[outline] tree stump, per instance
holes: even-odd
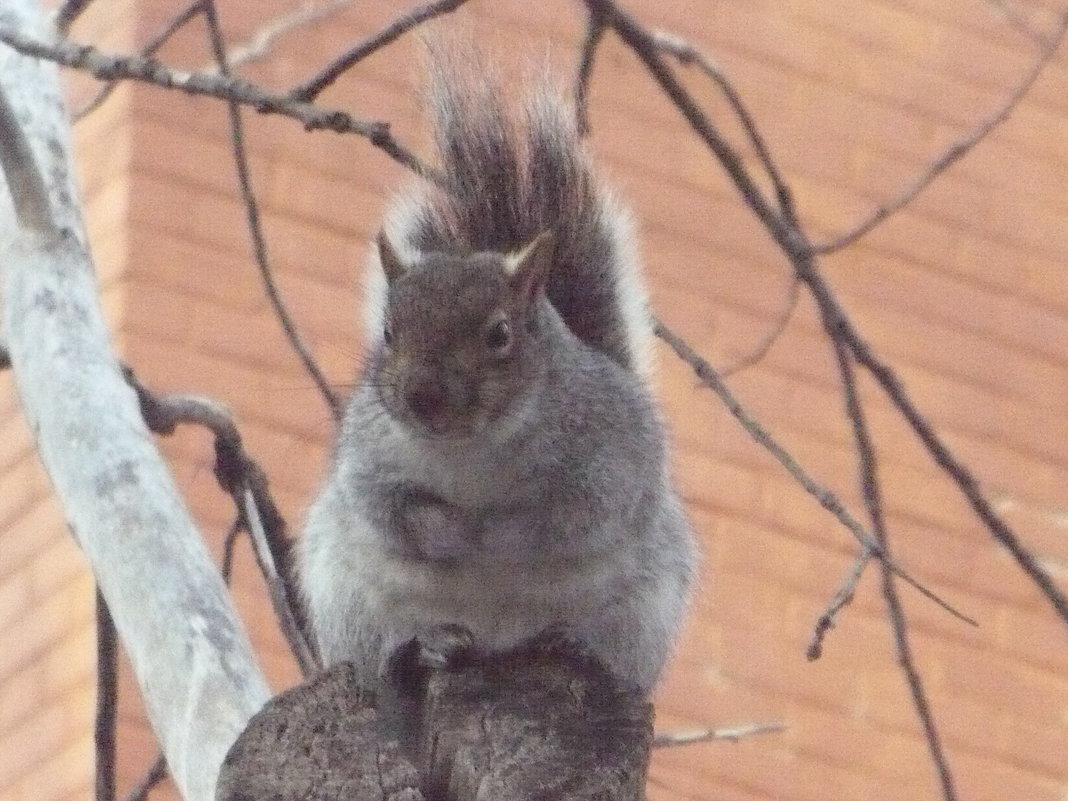
[[[352,665],[341,664],[272,699],[251,721],[225,758],[217,790],[217,801],[384,801],[526,801],[556,799],[643,800],[652,735],[652,707],[639,694],[620,691],[605,670],[569,647],[542,643],[459,668],[424,670],[412,684],[380,698],[357,685]]]

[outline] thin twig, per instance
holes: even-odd
[[[166,42],[200,12],[202,4],[201,0],[195,0],[180,11],[141,49],[140,55],[150,57],[159,51]],[[95,96],[74,113],[73,117],[76,123],[97,109],[106,101],[119,85],[119,80],[109,80],[103,84]]]
[[[851,603],[854,597],[856,588],[867,565],[875,554],[865,547],[858,555],[849,573],[827,607],[817,620],[815,624],[810,642],[806,650],[806,657],[810,662],[821,658],[823,641],[828,631],[835,625],[837,614],[847,605]]]
[[[834,493],[817,483],[777,441],[748,413],[722,380],[714,368],[687,343],[658,319],[654,324],[655,334],[668,344],[680,359],[691,367],[699,381],[717,394],[730,413],[737,419],[754,440],[764,447],[819,504],[833,515],[851,532],[861,545],[879,554],[879,550],[869,532],[847,511]]]
[[[1056,29],[1045,43],[1036,61],[996,110],[966,135],[952,143],[914,182],[894,198],[876,209],[871,215],[849,231],[827,242],[815,245],[812,252],[823,254],[839,250],[853,243],[873,229],[884,220],[910,203],[949,167],[963,157],[1009,117],[1043,72],[1056,53],[1068,30],[1068,12],[1060,18]]]
[[[280,620],[284,633],[288,631],[288,618],[292,619],[302,633],[301,637],[291,639],[289,643],[295,657],[300,660],[306,648],[305,626],[293,571],[291,545],[286,534],[285,522],[272,498],[265,475],[262,470],[245,452],[240,434],[229,412],[221,404],[201,397],[176,395],[157,397],[140,383],[129,368],[125,368],[126,379],[137,394],[142,414],[149,429],[158,434],[170,435],[180,423],[193,423],[207,427],[215,436],[215,476],[222,489],[233,498],[239,517],[237,527],[250,529],[253,522],[250,518],[247,496],[251,492],[255,509],[255,520],[270,553],[270,560],[258,553],[257,559],[272,590],[272,602],[279,608],[274,595],[277,583],[281,582],[287,610],[284,620]],[[224,576],[228,576],[229,568],[224,554]]]
[[[11,367],[10,353],[6,346],[2,343],[0,343],[0,370],[10,369]]]
[[[304,675],[309,676],[317,669],[317,660],[310,648],[291,605],[284,582],[278,574],[266,533],[252,491],[246,487],[242,495],[244,516],[247,521],[255,556],[266,581],[270,598],[283,633],[293,652]]]
[[[131,80],[185,92],[192,95],[212,97],[250,107],[262,113],[285,116],[299,121],[306,130],[325,130],[362,136],[397,162],[421,176],[433,181],[440,181],[436,171],[426,165],[393,137],[388,123],[363,121],[342,110],[324,108],[270,92],[250,82],[220,75],[172,70],[155,58],[135,54],[119,55],[105,53],[92,46],[61,41],[45,42],[26,35],[18,29],[0,25],[0,41],[24,55],[39,58],[84,71],[101,80]]]
[[[788,728],[786,724],[781,722],[753,724],[725,728],[697,730],[692,732],[664,733],[655,735],[653,742],[653,748],[680,746],[712,741],[721,741],[738,742],[743,739],[751,736],[782,732]]]
[[[1035,583],[1064,622],[1068,625],[1068,598],[1056,585],[1050,576],[1002,518],[995,511],[980,489],[978,482],[969,469],[955,457],[914,405],[900,381],[890,367],[879,360],[844,317],[841,325],[843,339],[849,346],[858,362],[873,375],[919,437],[936,462],[954,481],[974,511],[999,543],[1005,547],[1024,571]]]
[[[792,215],[794,207],[792,193],[779,170],[755,121],[737,90],[719,67],[707,56],[694,46],[675,34],[663,31],[654,31],[652,35],[656,46],[674,56],[684,65],[695,65],[720,89],[738,118],[765,172],[772,183],[782,212]]]
[[[256,31],[242,44],[229,48],[227,52],[226,63],[231,70],[260,60],[266,57],[277,40],[298,29],[303,29],[330,18],[353,4],[354,0],[329,0],[325,3],[308,2],[294,11],[278,17],[268,22]],[[202,68],[207,72],[218,69],[214,62]]]
[[[145,801],[151,790],[167,776],[167,767],[165,757],[161,753],[139,783],[129,792],[123,801]]]
[[[232,523],[224,539],[223,552],[220,571],[225,583],[229,585],[232,577],[236,543],[238,537],[244,530],[244,519],[243,515],[239,515]]]
[[[600,15],[606,25],[610,27],[644,64],[664,92],[680,111],[695,133],[712,151],[751,209],[779,242],[789,242],[795,231],[767,200],[748,172],[742,160],[711,122],[680,82],[662,56],[660,48],[654,36],[611,0],[584,0],[586,6],[591,12]]]
[[[385,28],[339,56],[316,75],[290,92],[290,97],[302,101],[312,101],[324,90],[331,85],[347,70],[363,59],[424,22],[451,12],[463,5],[468,0],[438,0],[410,11],[400,16]]]
[[[95,801],[115,801],[116,744],[117,705],[118,697],[118,650],[116,629],[106,602],[98,588],[95,594],[96,616],[97,694],[94,733],[95,767]]]
[[[943,798],[947,801],[956,801],[956,792],[951,771],[910,644],[907,620],[897,591],[896,577],[886,561],[880,562],[884,598],[891,623],[898,660],[910,691],[915,709],[923,727],[928,748],[940,780]],[[824,318],[824,327],[834,346],[845,396],[847,417],[851,420],[857,450],[863,496],[877,540],[884,553],[889,554],[889,543],[878,478],[878,462],[858,393],[850,352],[847,345],[838,338],[833,319]]]
[[[341,404],[293,321],[274,279],[252,182],[245,144],[240,106],[232,99],[228,104],[233,158],[236,168],[256,263],[266,295],[289,343],[304,368],[318,388],[335,421],[341,418]],[[231,77],[214,0],[205,0],[203,5],[217,66],[223,77]]]
[[[1032,28],[1028,20],[1016,9],[1003,0],[987,0],[988,4],[995,7],[1000,14],[1011,27],[1040,45],[1048,45],[1048,38]]]
[[[606,30],[604,20],[591,9],[588,13],[586,27],[576,79],[575,98],[576,122],[576,128],[580,137],[585,137],[591,132],[588,107],[590,82],[593,70],[596,52]]]
[[[78,17],[84,12],[92,0],[66,0],[61,7],[57,9],[54,13],[53,21],[58,34],[65,37],[68,33],[70,28]]]
[[[887,558],[869,532],[848,512],[835,494],[813,480],[794,458],[746,411],[711,365],[696,352],[692,347],[657,319],[654,323],[656,335],[667,343],[683,361],[689,365],[700,382],[717,394],[730,413],[738,420],[754,440],[772,454],[806,492],[842,523],[865,549],[882,559]],[[977,623],[921,584],[898,565],[890,564],[894,573],[925,596],[957,618],[972,625]]]
[[[725,378],[750,367],[761,361],[785,330],[796,308],[799,297],[800,282],[792,275],[788,298],[785,306],[776,319],[772,327],[753,350],[732,364],[719,370],[721,377]]]
[[[915,408],[891,368],[878,360],[857,332],[815,268],[814,249],[797,222],[786,213],[777,212],[758,189],[739,156],[721,136],[660,56],[652,35],[610,0],[584,0],[586,6],[605,15],[606,22],[635,53],[696,133],[715,155],[747,204],[791,262],[799,278],[806,284],[821,307],[822,314],[832,311],[831,317],[861,364],[871,371],[891,400],[923,442],[934,459],[950,476],[996,540],[1007,548],[1020,566],[1033,580],[1064,622],[1068,626],[1068,599],[1020,542],[1009,526],[997,516],[983,496],[970,472],[956,460]]]

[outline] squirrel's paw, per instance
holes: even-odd
[[[469,630],[459,624],[438,624],[426,627],[416,635],[396,648],[387,661],[384,673],[388,682],[400,686],[411,683],[433,671],[456,670],[469,664],[476,654],[473,635]]]

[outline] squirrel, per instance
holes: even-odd
[[[309,510],[299,554],[301,588],[324,665],[352,660],[363,683],[375,687],[395,649],[435,626],[460,626],[471,635],[476,652],[504,652],[546,631],[561,632],[606,666],[621,686],[650,694],[673,647],[688,600],[697,558],[694,538],[667,466],[664,425],[649,388],[648,361],[653,329],[637,267],[630,215],[594,174],[576,127],[573,104],[558,89],[538,84],[518,109],[511,108],[499,83],[482,70],[465,74],[438,59],[432,74],[430,98],[441,171],[439,181],[418,184],[395,199],[369,255],[368,359],[344,412],[324,484]]]

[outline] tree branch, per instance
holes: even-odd
[[[63,36],[66,36],[70,28],[79,16],[85,11],[93,0],[67,0],[54,12],[53,22],[58,33]]]
[[[300,601],[292,566],[291,545],[286,534],[285,524],[271,495],[264,472],[245,451],[240,433],[229,411],[210,399],[184,395],[156,396],[140,383],[129,368],[125,368],[125,379],[136,392],[143,417],[151,430],[156,434],[171,435],[178,424],[191,423],[208,428],[215,436],[215,474],[221,488],[232,497],[239,516],[226,540],[222,570],[223,579],[229,581],[234,537],[241,529],[252,533],[254,550],[258,564],[266,582],[279,624],[305,676],[313,670],[316,662],[307,643],[306,628],[300,612]]]
[[[308,2],[294,11],[283,15],[270,21],[257,30],[242,44],[227,50],[226,64],[231,69],[261,60],[269,53],[272,46],[279,39],[297,29],[308,27],[326,19],[353,5],[354,0],[330,0],[324,3]]]
[[[712,741],[721,741],[738,742],[743,739],[751,736],[782,732],[788,728],[785,723],[775,722],[771,723],[754,724],[725,728],[708,729],[691,732],[670,733],[654,735],[653,748],[682,746]]]
[[[123,801],[146,801],[151,790],[167,776],[167,764],[164,756],[160,754],[141,780],[128,794]]]
[[[388,123],[363,121],[342,110],[328,109],[271,93],[252,83],[236,78],[229,78],[216,74],[172,70],[156,59],[148,56],[107,54],[89,45],[79,45],[68,42],[46,42],[25,34],[16,28],[0,24],[0,41],[22,54],[84,71],[101,80],[132,80],[199,96],[207,96],[253,108],[261,113],[285,116],[299,121],[307,131],[325,130],[362,136],[393,159],[414,172],[431,180],[437,180],[436,172],[424,164],[392,136]]]
[[[835,494],[812,479],[800,465],[742,406],[709,363],[698,354],[682,339],[657,319],[654,323],[656,335],[667,343],[683,361],[689,365],[701,383],[716,393],[728,410],[757,442],[776,458],[805,491],[844,525],[864,548],[883,560],[889,560],[878,544],[863,526],[848,512]],[[955,617],[971,625],[977,625],[973,619],[962,613],[919,582],[899,566],[890,562],[890,568],[900,578]]]
[[[814,250],[800,226],[788,210],[777,212],[759,190],[738,155],[722,137],[661,58],[653,36],[610,0],[584,0],[587,7],[596,10],[640,59],[692,128],[718,159],[744,200],[791,262],[798,277],[809,289],[826,319],[831,320],[838,334],[863,366],[873,374],[894,405],[904,417],[940,467],[944,469],[997,541],[1006,547],[1023,570],[1030,577],[1068,627],[1068,599],[1022,544],[1008,525],[1000,519],[983,496],[973,476],[952,454],[917,410],[892,369],[877,359],[857,332],[818,272]]]
[[[965,136],[955,141],[909,186],[893,199],[880,206],[866,219],[847,232],[827,242],[813,246],[813,252],[823,254],[839,250],[855,242],[890,216],[910,203],[930,185],[938,176],[968,153],[1009,117],[1043,72],[1056,53],[1068,30],[1068,12],[1060,17],[1057,28],[1044,43],[1038,59],[996,110]]]
[[[882,588],[892,629],[899,663],[910,691],[915,709],[923,727],[931,758],[939,777],[943,798],[947,801],[956,801],[957,796],[951,771],[923,683],[915,662],[908,634],[908,625],[896,586],[895,575],[886,562],[881,561]],[[857,451],[863,497],[878,543],[885,553],[889,553],[889,543],[877,472],[878,468],[877,457],[857,390],[850,352],[845,344],[838,339],[832,319],[824,319],[825,328],[833,343],[843,384],[847,415],[852,424]]]
[[[319,666],[318,659],[313,653],[303,632],[285,582],[279,574],[266,531],[252,490],[246,485],[242,495],[242,513],[247,521],[257,562],[266,580],[270,599],[284,635],[299,664],[303,675],[311,675]]]
[[[337,80],[342,74],[360,61],[424,22],[451,12],[463,5],[468,0],[438,0],[403,14],[384,29],[342,54],[316,75],[304,83],[294,88],[288,95],[294,99],[307,102],[314,100],[318,95]]]
[[[69,161],[69,143],[56,71],[48,66],[5,49],[0,51],[0,92],[7,97],[41,167],[59,228],[54,232],[22,231],[0,234],[4,274],[3,323],[23,408],[69,525],[89,561],[133,665],[151,719],[185,801],[210,801],[216,775],[227,747],[270,694],[211,559],[145,427],[133,393],[125,383],[110,346],[82,230]],[[4,18],[21,31],[41,28],[40,11],[28,0],[6,0]],[[0,140],[11,141],[18,131],[4,129]]]
[[[227,104],[230,123],[232,150],[256,264],[268,299],[290,345],[304,368],[318,388],[335,422],[341,419],[341,404],[296,327],[275,282],[269,260],[266,241],[263,232],[246,151],[239,104],[231,99]],[[230,68],[226,59],[226,51],[213,0],[201,0],[208,24],[210,40],[217,67],[223,77],[230,78]]]
[[[786,304],[768,331],[753,350],[735,362],[720,370],[721,377],[726,378],[759,363],[767,354],[785,330],[796,308],[799,297],[800,283],[795,276],[791,276],[791,283]]]
[[[590,126],[588,109],[589,87],[592,75],[596,53],[606,29],[603,19],[592,9],[588,11],[586,27],[576,79],[575,87],[576,129],[580,137],[586,137],[590,132]]]
[[[1048,44],[1048,38],[1033,29],[1026,18],[1018,11],[1003,0],[986,0],[989,5],[993,6],[1012,28],[1040,45]]]
[[[0,91],[0,144],[0,162],[14,206],[17,224],[25,231],[46,234],[55,233],[56,225],[53,219],[47,190],[42,174],[37,168],[30,145],[20,125],[16,114],[4,92]]]
[[[723,72],[712,60],[691,44],[675,34],[656,30],[652,35],[656,46],[676,57],[684,65],[695,65],[719,88],[734,111],[757,155],[759,161],[772,184],[782,212],[792,216],[794,207],[792,193],[780,172],[755,121],[740,95]]]
[[[174,34],[180,30],[192,19],[200,13],[202,4],[201,0],[193,0],[190,4],[176,14],[163,29],[152,38],[140,51],[140,55],[144,57],[153,56]],[[105,102],[119,85],[119,79],[106,81],[95,96],[85,105],[74,113],[74,120],[79,121],[83,118],[97,109]]]
[[[837,615],[844,607],[852,602],[856,588],[867,565],[875,554],[865,547],[857,557],[849,573],[825,610],[817,620],[808,646],[806,650],[806,657],[810,662],[821,658],[823,641],[828,631],[834,626]]]

